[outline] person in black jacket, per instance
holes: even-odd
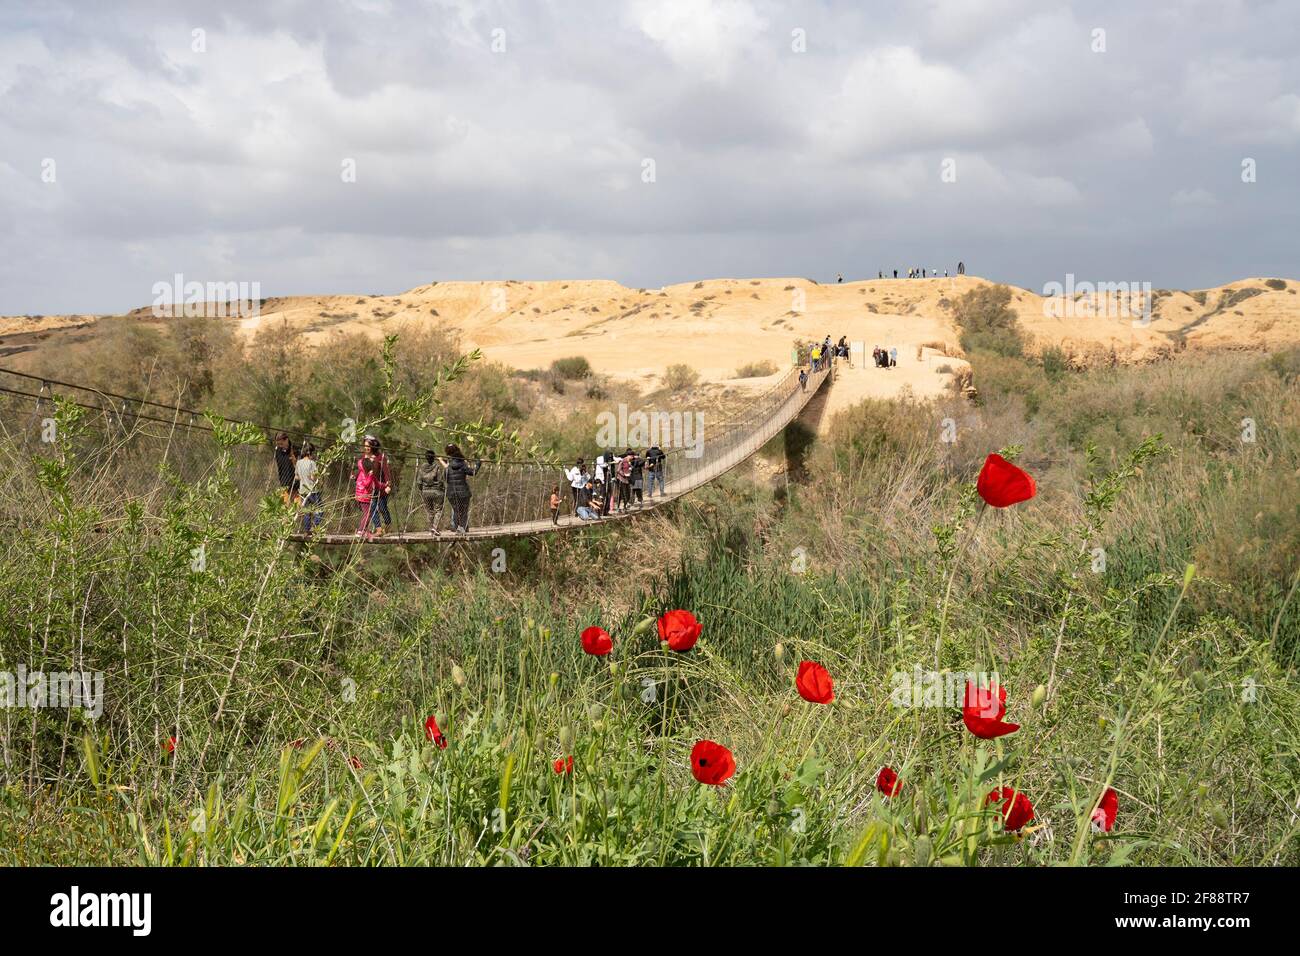
[[[468,533],[470,500],[473,495],[467,478],[476,474],[482,465],[482,460],[478,458],[472,467],[468,464],[460,447],[453,443],[446,446],[445,451],[448,458],[446,470],[446,496],[452,507],[453,532]]]
[[[296,472],[298,453],[292,444],[287,433],[281,431],[275,436],[274,445],[275,464],[282,497],[286,504],[296,502],[298,495],[298,483]]]

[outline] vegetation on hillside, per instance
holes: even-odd
[[[201,440],[214,465],[202,483],[180,480],[157,455],[139,454],[136,478],[124,487],[63,406],[59,443],[36,449],[13,433],[0,440],[13,539],[0,557],[0,667],[103,671],[107,702],[97,721],[76,710],[13,708],[0,712],[0,863],[894,865],[1300,864],[1300,684],[1296,554],[1300,554],[1300,354],[1190,357],[1154,367],[1074,372],[969,343],[983,404],[869,402],[841,414],[821,441],[794,427],[762,456],[788,459],[775,484],[750,467],[637,524],[509,544],[505,572],[493,573],[489,546],[315,550],[284,542],[291,515],[271,507],[248,523],[232,477],[241,450]],[[982,741],[966,729],[959,706],[898,706],[890,690],[916,671],[998,673],[1017,733]],[[330,417],[322,383],[263,353],[213,380],[213,391],[254,405],[303,389],[292,406],[303,422]],[[1014,508],[980,511],[972,483],[987,453],[1002,449],[1038,479],[1038,496]],[[383,365],[373,346],[331,356],[350,371],[341,401],[386,404]],[[690,751],[701,738],[725,744],[738,766],[726,787],[704,786],[692,776]],[[680,654],[661,646],[653,621],[675,607],[691,610],[704,626],[699,644]],[[835,679],[833,703],[811,704],[793,689],[800,660],[820,661]],[[1035,820],[1011,834],[986,796],[1008,786],[1032,800]],[[399,374],[415,377],[438,343],[398,343]],[[1107,787],[1119,793],[1114,830],[1092,833],[1091,812]],[[609,657],[584,654],[578,633],[598,623],[614,637]],[[888,797],[875,786],[883,765],[898,772],[902,789]],[[165,495],[139,495],[151,467],[169,479]],[[458,386],[437,395],[459,415]]]

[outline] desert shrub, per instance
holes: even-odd
[[[1265,285],[1269,288],[1276,291],[1281,291],[1287,289],[1287,282],[1283,279],[1272,278],[1265,280]]]
[[[698,372],[689,365],[681,363],[668,366],[663,377],[665,387],[673,391],[680,391],[693,387],[698,381],[699,377]]]
[[[1039,358],[1039,362],[1049,378],[1055,380],[1069,370],[1069,360],[1064,350],[1057,346],[1049,346],[1041,351]]]
[[[551,365],[551,370],[557,375],[566,379],[583,379],[588,377],[593,373],[587,358],[580,356],[572,356],[555,360]]]
[[[1024,340],[1015,313],[1009,306],[1013,291],[1005,285],[975,287],[958,298],[953,307],[953,319],[961,329],[961,346],[968,352],[979,350],[994,352],[1006,356],[1020,356],[1024,350]]]
[[[770,376],[778,371],[776,364],[769,360],[758,361],[737,367],[734,377],[739,379]]]

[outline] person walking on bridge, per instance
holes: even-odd
[[[447,456],[446,480],[447,498],[452,507],[453,531],[465,534],[469,532],[469,515],[472,493],[468,478],[476,474],[482,466],[482,460],[478,458],[473,466],[468,464],[464,454],[457,444],[452,443],[445,446],[445,452]]]
[[[666,455],[658,445],[654,445],[649,448],[646,455],[647,497],[653,497],[656,482],[661,496],[665,495],[665,473]],[[806,371],[801,371],[806,378]]]
[[[424,462],[418,466],[415,475],[416,484],[427,515],[430,533],[436,536],[440,535],[439,524],[443,514],[446,497],[446,463],[439,459],[433,449],[426,450]]]
[[[588,477],[585,472],[585,460],[579,457],[573,467],[565,471],[565,475],[570,484],[572,503],[576,513],[580,490],[585,487]]]

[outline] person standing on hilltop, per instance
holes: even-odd
[[[843,281],[843,277],[842,273],[838,273],[837,276],[837,283],[842,283]]]
[[[965,266],[963,261],[959,261],[957,268],[957,272],[959,276],[965,276]]]
[[[890,348],[890,367],[896,367],[898,350],[896,346]]]

